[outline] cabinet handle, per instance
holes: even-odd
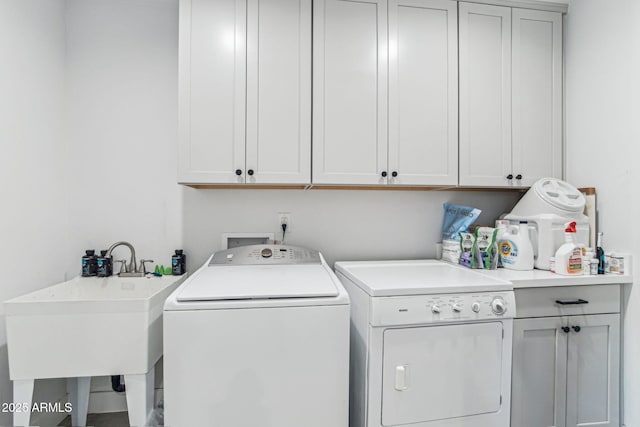
[[[386,171],[382,171],[381,175],[383,178],[387,177],[387,173]]]
[[[248,175],[252,176],[254,175],[254,171],[253,169],[249,169],[247,172]]]
[[[394,178],[398,176],[398,172],[397,171],[393,171],[392,173],[392,177],[394,177]]]
[[[567,326],[565,326],[561,328],[564,333],[568,333],[570,332],[570,328]]]
[[[579,326],[574,326],[572,327],[575,332],[578,333],[581,331],[581,327]]]
[[[555,300],[556,304],[563,305],[579,305],[586,304],[590,303],[586,300],[582,299],[577,299],[575,300]]]
[[[513,179],[513,175],[512,174],[508,174],[510,175],[506,175],[508,176],[506,177],[508,180],[512,180]]]
[[[520,174],[519,173],[516,177],[515,176],[516,180],[522,180],[523,176]]]
[[[236,169],[235,172],[236,175],[238,176],[242,175],[242,170],[240,169]]]

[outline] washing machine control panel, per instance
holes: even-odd
[[[321,264],[321,259],[318,251],[289,245],[249,245],[216,252],[209,263],[210,266],[227,265],[281,265],[304,264]]]
[[[515,297],[512,291],[499,292],[424,295],[372,298],[372,311],[371,322],[373,326],[402,325],[430,323],[481,321],[485,320],[509,318],[515,317]]]

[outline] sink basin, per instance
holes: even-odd
[[[114,276],[108,278],[80,277],[6,301],[5,306],[10,375],[12,380],[40,378],[85,377],[149,372],[162,354],[162,307],[167,296],[184,280],[185,276],[170,276],[143,278],[122,278]]]

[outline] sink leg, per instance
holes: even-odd
[[[17,406],[13,415],[13,422],[15,426],[30,426],[30,419],[33,396],[34,384],[35,379],[31,379],[27,380],[13,380],[13,401]]]
[[[69,391],[69,398],[72,405],[72,410],[71,417],[73,426],[86,426],[90,389],[91,377],[77,377],[73,378],[68,378],[67,383]]]
[[[142,427],[146,426],[148,418],[153,410],[154,396],[154,385],[155,367],[153,367],[145,374],[125,375],[126,398],[127,402],[129,421],[131,427]]]

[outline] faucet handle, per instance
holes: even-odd
[[[146,270],[146,266],[145,263],[151,262],[155,262],[153,260],[149,260],[143,259],[140,262],[140,270],[143,274],[147,274],[149,272]]]
[[[114,263],[120,262],[121,264],[120,270],[118,274],[122,274],[127,272],[127,267],[126,260],[122,259],[120,260],[114,260]]]

